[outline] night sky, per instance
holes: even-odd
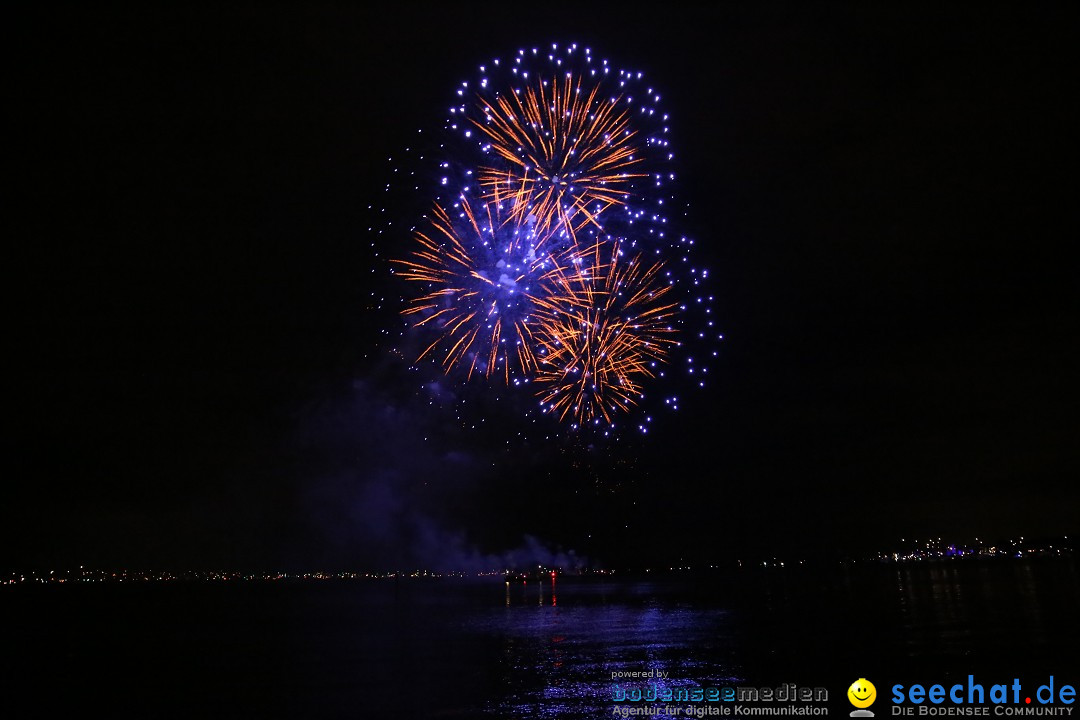
[[[898,3],[888,7],[675,10],[576,5],[523,19],[514,7],[362,10],[336,5],[286,9],[246,4],[231,10],[102,10],[57,6],[10,22],[18,39],[8,106],[12,227],[8,234],[7,459],[0,515],[0,567],[298,568],[303,569],[482,566],[490,555],[580,557],[606,564],[861,551],[907,538],[1068,534],[1077,531],[1077,294],[1067,210],[1075,201],[1075,172],[1065,158],[1076,131],[1072,23],[1063,5],[947,9]],[[691,205],[684,223],[714,279],[715,315],[725,338],[707,390],[687,394],[679,412],[658,417],[650,436],[590,450],[573,438],[520,440],[513,422],[476,403],[478,430],[462,430],[412,392],[416,383],[387,352],[385,329],[399,326],[391,305],[375,309],[370,293],[396,298],[401,290],[372,254],[369,228],[394,156],[421,129],[436,131],[454,88],[486,60],[552,41],[590,44],[596,54],[644,71],[663,91],[672,118],[680,197]]]

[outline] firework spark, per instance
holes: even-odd
[[[556,414],[560,420],[571,418],[577,426],[602,420],[610,426],[616,413],[629,411],[642,397],[642,379],[654,377],[655,364],[665,362],[669,349],[678,344],[672,322],[679,305],[667,299],[673,286],[662,281],[662,261],[646,265],[639,256],[624,259],[618,242],[598,243],[576,260],[575,266],[548,274],[545,298],[538,301],[536,338],[540,349],[535,381],[544,411]]]
[[[466,195],[461,195],[453,207],[454,214],[436,203],[428,228],[415,232],[416,247],[407,258],[393,261],[403,279],[426,284],[425,289],[402,311],[414,327],[432,327],[436,336],[416,360],[435,354],[447,374],[457,366],[467,367],[466,377],[479,370],[489,377],[497,373],[509,383],[512,370],[527,374],[536,367],[530,315],[534,307],[533,287],[561,270],[560,262],[569,262],[564,252],[561,259],[551,255],[546,246],[552,234],[536,232],[535,223],[504,223],[498,205],[483,202],[476,210]]]
[[[661,110],[659,93],[639,73],[613,67],[584,47],[552,45],[549,50],[521,50],[506,62],[497,59],[479,66],[480,76],[460,84],[437,147],[425,141],[418,158],[432,164],[426,170],[404,167],[393,186],[421,190],[426,174],[433,182],[434,208],[421,229],[413,232],[410,249],[392,252],[394,272],[406,281],[403,314],[415,352],[401,354],[439,366],[444,374],[466,382],[478,375],[491,379],[482,392],[501,399],[497,385],[528,385],[545,414],[575,428],[597,426],[606,437],[635,407],[645,409],[637,426],[644,433],[651,418],[644,392],[677,361],[696,384],[704,387],[709,368],[692,355],[722,337],[714,329],[706,271],[692,261],[693,240],[676,232],[666,213],[679,208],[668,188],[674,180],[666,114]],[[677,395],[655,393],[664,405],[677,410]],[[387,213],[386,235],[405,242]]]
[[[598,83],[583,84],[583,78],[568,71],[562,79],[539,80],[522,90],[516,89],[490,100],[481,96],[478,101],[484,116],[471,121],[487,138],[491,150],[504,161],[501,167],[487,165],[479,168],[478,180],[495,202],[512,201],[512,219],[534,216],[541,231],[561,224],[573,235],[588,223],[600,228],[599,216],[612,205],[623,205],[629,196],[629,181],[647,176],[636,168],[641,164],[636,130],[631,126],[631,112],[621,96],[601,97]]]

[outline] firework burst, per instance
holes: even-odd
[[[600,228],[599,218],[610,206],[626,204],[631,181],[647,174],[636,170],[642,161],[636,130],[630,125],[631,111],[619,97],[600,96],[599,84],[583,84],[583,78],[567,71],[562,78],[538,79],[524,89],[477,100],[484,117],[470,120],[488,140],[488,148],[503,163],[479,167],[478,180],[495,202],[510,201],[514,220],[534,215],[541,230],[564,226],[573,235],[588,223]]]
[[[658,214],[667,183],[675,177],[667,166],[673,157],[669,148],[667,115],[660,110],[660,93],[643,81],[643,73],[614,68],[605,60],[594,57],[588,48],[552,45],[550,51],[522,50],[507,63],[496,59],[480,67],[480,78],[462,84],[457,93],[461,101],[451,107],[446,128],[465,142],[468,165],[489,200],[506,204],[509,217],[520,221],[531,215],[541,230],[559,226],[575,241],[585,228],[591,231],[586,243],[604,233],[650,222],[660,226],[665,222]],[[663,230],[652,229],[653,236],[662,237]]]
[[[645,433],[656,399],[677,410],[675,394],[646,391],[678,364],[702,387],[708,368],[692,356],[721,338],[712,328],[711,299],[704,290],[708,272],[691,261],[692,240],[671,230],[666,213],[676,207],[669,189],[674,180],[666,114],[660,109],[660,95],[639,73],[617,68],[576,45],[552,45],[550,50],[522,50],[507,61],[494,60],[479,67],[479,77],[459,85],[438,145],[417,151],[428,170],[395,166],[395,186],[420,190],[430,178],[435,204],[419,229],[412,230],[411,249],[392,251],[394,273],[406,281],[403,313],[412,350],[400,354],[439,367],[442,374],[466,382],[478,376],[488,381],[474,386],[487,397],[504,398],[496,385],[527,386],[534,400],[527,405],[573,428],[599,427],[605,436],[635,409],[644,409],[637,427]],[[405,241],[388,213],[385,231],[397,243]]]
[[[549,253],[551,233],[537,233],[534,222],[504,223],[498,205],[482,202],[476,209],[464,194],[449,210],[436,203],[428,226],[415,232],[416,247],[406,258],[392,261],[403,279],[424,284],[424,288],[402,312],[414,327],[433,331],[434,338],[416,360],[434,356],[447,374],[456,367],[465,368],[466,378],[478,371],[489,377],[499,375],[509,384],[512,371],[527,374],[536,368],[531,325],[534,286],[562,270],[559,262],[570,262],[568,253],[554,256]]]
[[[619,242],[599,243],[575,259],[573,266],[548,274],[543,299],[538,300],[536,340],[540,348],[535,381],[543,410],[554,414],[561,420],[570,419],[578,426],[602,421],[611,426],[616,415],[628,411],[642,399],[642,381],[655,376],[657,364],[665,362],[670,349],[678,344],[672,323],[678,312],[678,304],[669,300],[672,285],[662,281],[663,262],[643,263],[640,256],[623,258]]]

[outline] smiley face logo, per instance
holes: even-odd
[[[861,709],[866,708],[873,704],[876,698],[876,689],[874,685],[863,677],[853,682],[848,689],[847,694],[849,700],[854,707]]]

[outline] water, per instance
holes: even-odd
[[[3,698],[16,694],[34,699],[34,716],[49,717],[94,706],[106,707],[113,718],[183,713],[201,717],[610,718],[613,672],[663,671],[667,687],[794,684],[829,689],[832,714],[847,713],[843,693],[856,677],[874,678],[884,699],[892,682],[948,683],[973,673],[987,682],[1044,681],[1049,675],[1078,685],[1080,581],[1074,561],[1067,559],[859,567],[829,571],[764,569],[654,580],[559,578],[555,583],[431,580],[259,583],[24,586],[0,588]]]

